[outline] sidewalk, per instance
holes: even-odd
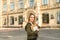
[[[0,32],[7,32],[15,30],[20,30],[22,28],[0,28]]]
[[[51,29],[56,30],[60,29],[60,28],[40,28],[43,29]]]
[[[7,32],[17,30],[23,29],[21,28],[0,28],[0,32]],[[39,28],[43,30],[44,29],[51,29],[56,30],[60,29],[60,28]]]

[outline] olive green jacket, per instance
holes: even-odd
[[[38,31],[32,31],[31,28],[31,23],[27,23],[27,26],[26,24],[25,29],[27,33],[27,37],[28,39],[35,38],[38,36]]]

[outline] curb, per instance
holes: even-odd
[[[0,32],[7,32],[16,30],[20,30],[22,28],[0,28]]]
[[[59,30],[60,28],[40,28],[43,29],[48,29]]]

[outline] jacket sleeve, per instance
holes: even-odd
[[[30,25],[31,26],[28,22],[25,27],[25,31],[27,31],[27,29]]]
[[[37,27],[40,29],[40,26]]]
[[[31,24],[29,23],[27,23],[26,27],[25,25],[25,30],[28,32],[30,29]]]
[[[26,29],[27,33],[32,34],[37,34],[39,32],[37,31],[32,31],[31,28],[31,24],[29,23],[25,26],[25,31]]]

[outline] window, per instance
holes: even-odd
[[[19,0],[19,8],[23,8],[24,7],[23,0]]]
[[[60,12],[58,12],[57,15],[57,23],[60,24]]]
[[[23,24],[23,16],[21,15],[22,16],[18,16],[18,24]]]
[[[25,22],[25,17],[23,17],[23,22]]]
[[[43,19],[43,23],[48,24],[49,22],[49,14],[45,14],[41,15],[43,16],[42,21]]]
[[[6,11],[7,11],[7,4],[5,2],[3,5],[3,10]]]
[[[29,0],[29,4],[31,8],[32,7],[34,6],[34,0]]]
[[[48,0],[42,0],[42,5],[47,5],[48,4]]]
[[[3,25],[4,25],[8,24],[6,22],[6,18],[4,18],[4,22]]]
[[[11,10],[14,10],[14,2],[11,2],[11,6],[10,4],[11,7]]]
[[[60,2],[60,0],[57,0],[57,2]]]
[[[54,19],[54,17],[55,16],[51,15],[51,19]]]
[[[38,21],[38,17],[36,17],[36,21]]]
[[[14,16],[11,16],[10,19],[10,25],[14,25]]]

